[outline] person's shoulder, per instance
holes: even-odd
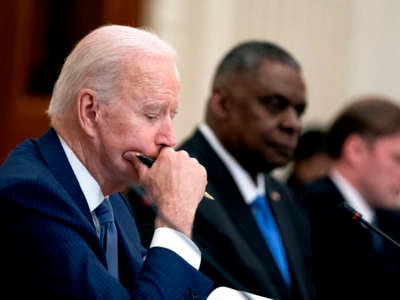
[[[38,171],[40,165],[40,154],[36,146],[36,141],[33,139],[26,139],[14,148],[9,154],[3,163],[0,167],[0,177],[2,182],[7,178],[13,178],[34,176],[36,171]]]
[[[308,184],[303,188],[302,192],[299,197],[304,204],[308,211],[309,210],[316,211],[325,210],[329,211],[333,209],[334,211],[338,208],[340,203],[344,201],[344,199],[342,195],[333,182],[329,177],[323,177],[312,182]]]
[[[15,196],[20,195],[36,193],[52,190],[59,191],[61,187],[51,172],[42,152],[39,150],[38,139],[29,138],[23,141],[13,150],[10,153],[0,168],[0,189],[2,193],[8,193],[12,192]]]
[[[310,197],[314,195],[329,194],[336,189],[335,188],[335,187],[332,180],[327,176],[324,176],[306,184],[303,187],[302,194],[301,192],[302,197]]]
[[[400,228],[400,210],[396,209],[389,209],[381,208],[377,208],[376,207],[375,212],[379,219],[379,225],[381,225],[381,219],[383,223],[387,222],[393,224],[391,225],[396,224],[397,229],[398,228]]]
[[[176,148],[178,150],[184,150],[189,153],[190,156],[196,158],[203,166],[207,167],[215,163],[216,155],[213,155],[214,151],[203,135],[197,127],[193,133],[179,144]]]
[[[204,138],[200,132],[200,130],[196,127],[192,132],[190,135],[185,138],[177,145],[176,149],[179,150],[189,150],[193,149],[194,150],[197,143],[198,143]]]

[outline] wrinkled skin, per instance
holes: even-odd
[[[104,195],[125,190],[129,186],[137,182],[145,188],[148,195],[157,205],[159,213],[155,223],[157,227],[165,226],[175,228],[190,237],[195,211],[204,194],[207,177],[206,170],[184,151],[175,151],[176,139],[173,131],[172,122],[177,110],[180,85],[175,62],[169,58],[152,56],[141,59],[141,69],[127,63],[124,75],[119,82],[116,98],[107,104],[98,100],[96,92],[88,88],[81,89],[75,107],[76,113],[67,115],[76,116],[76,120],[61,120],[60,123],[64,122],[63,126],[58,126],[58,121],[53,122],[56,129],[73,150],[99,184]],[[142,153],[157,160],[150,169],[138,160],[136,153]]]

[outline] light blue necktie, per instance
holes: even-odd
[[[255,218],[262,233],[263,234],[267,244],[268,245],[275,260],[288,287],[291,285],[291,281],[289,269],[287,262],[285,251],[283,245],[277,225],[275,221],[268,203],[267,202],[265,196],[259,194],[251,205]]]
[[[118,278],[118,236],[114,220],[113,210],[109,199],[106,198],[95,211],[97,217],[99,221],[100,227],[100,240],[105,250],[107,263],[109,272],[115,277]]]

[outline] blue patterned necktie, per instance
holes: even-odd
[[[114,220],[113,210],[109,199],[107,198],[95,209],[95,213],[99,221],[100,227],[100,240],[105,250],[107,263],[109,272],[115,277],[118,278],[118,236]]]
[[[283,245],[277,225],[275,221],[268,203],[263,195],[258,195],[254,201],[251,205],[255,218],[260,229],[268,245],[280,271],[288,287],[291,285],[291,281],[289,269],[287,262],[285,251]]]

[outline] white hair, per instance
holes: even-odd
[[[129,62],[139,66],[143,57],[156,55],[170,57],[174,60],[176,59],[176,53],[174,48],[154,34],[147,30],[121,25],[105,25],[94,30],[84,37],[75,47],[66,59],[54,87],[53,92],[47,112],[50,117],[61,116],[66,110],[75,100],[79,91],[83,88],[90,88],[97,92],[98,101],[108,102],[113,100],[117,87],[118,80],[123,76],[123,69],[129,57]]]

